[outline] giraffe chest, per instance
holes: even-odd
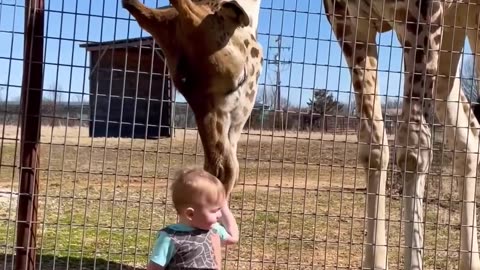
[[[414,4],[416,1],[388,0],[360,0],[356,1],[344,0],[331,0],[334,1],[342,1],[347,6],[349,14],[353,17],[351,20],[367,20],[370,24],[374,24],[379,32],[383,32],[388,31],[394,28],[395,24],[401,24],[413,19],[408,17],[413,15],[408,13],[408,4]],[[475,2],[476,3],[480,1],[476,0],[469,1],[459,0],[443,0],[446,15],[451,9],[451,8],[457,4],[463,4]]]
[[[382,32],[390,30],[394,22],[399,20],[403,15],[407,7],[407,3],[403,1],[393,0],[361,0],[357,1],[341,0],[333,0],[336,1],[341,1],[347,6],[349,14],[351,15],[353,20],[365,20],[369,21],[369,24],[374,24],[378,31]]]

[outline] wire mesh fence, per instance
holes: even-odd
[[[39,147],[39,164],[34,172],[39,178],[38,199],[35,248],[37,269],[145,269],[152,246],[159,229],[177,221],[168,187],[176,170],[191,165],[203,166],[204,156],[193,112],[173,84],[161,49],[116,0],[88,1],[47,0],[44,4],[42,84],[37,90],[43,90]],[[288,1],[284,0],[262,0],[257,38],[264,49],[264,63],[255,104],[238,145],[240,175],[230,203],[240,228],[240,243],[223,249],[223,269],[356,269],[361,267],[366,239],[366,180],[372,171],[366,170],[360,154],[365,144],[359,142],[361,124],[349,69],[325,12],[324,2],[317,0]],[[22,167],[21,156],[22,122],[29,104],[22,108],[22,92],[25,58],[24,41],[28,41],[26,10],[30,1],[0,0],[0,268],[14,269],[14,256],[19,249],[17,240],[18,210]],[[443,123],[435,118],[432,123],[433,160],[428,171],[424,201],[424,269],[458,269],[462,213],[453,162],[455,154],[444,147],[447,137]],[[404,230],[403,179],[395,160],[396,142],[395,134],[399,129],[403,99],[404,73],[403,50],[393,32],[377,33],[379,94],[390,154],[386,180],[386,222],[388,262],[391,269],[403,269]],[[462,55],[461,86],[470,102],[477,102],[477,88],[472,49],[467,43]],[[169,5],[167,0],[145,0],[145,6],[156,7]]]

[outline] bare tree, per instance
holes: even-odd
[[[49,125],[54,126],[58,125],[59,123],[57,115],[59,108],[61,111],[61,104],[63,96],[62,86],[56,83],[51,83],[47,90],[48,91],[44,91],[42,106],[42,115],[47,117],[50,121]]]
[[[0,104],[4,102],[5,101],[6,103],[6,95],[4,98],[4,92],[6,88],[5,86],[0,86]]]
[[[275,87],[270,85],[268,86],[264,86],[263,88],[259,88],[257,95],[256,100],[258,103],[262,103],[263,105],[273,107],[275,99]]]
[[[382,102],[381,106],[383,111],[387,110],[388,109],[398,109],[400,112],[402,108],[402,99],[398,97],[388,97],[387,96],[386,101]]]

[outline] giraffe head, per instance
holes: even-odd
[[[164,53],[171,77],[175,86],[185,98],[194,112],[205,155],[205,169],[219,178],[224,184],[228,193],[232,190],[239,173],[239,167],[236,155],[237,145],[242,129],[250,114],[256,97],[258,77],[261,71],[263,58],[262,49],[255,36],[261,0],[170,0],[171,7],[156,9],[147,8],[137,0],[123,0],[123,6],[139,23],[140,27],[151,34]]]

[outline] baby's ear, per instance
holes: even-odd
[[[190,207],[189,207],[185,209],[184,210],[184,214],[190,221],[193,217],[194,213],[194,209]]]
[[[220,10],[218,12],[226,17],[231,19],[235,21],[239,24],[243,26],[247,26],[249,25],[251,20],[249,16],[246,12],[244,8],[235,0],[227,0],[223,2],[222,2]]]

